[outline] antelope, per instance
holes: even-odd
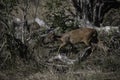
[[[57,53],[59,53],[60,49],[65,47],[66,45],[70,44],[72,47],[72,49],[74,45],[79,43],[83,43],[88,47],[85,49],[85,53],[82,55],[81,59],[88,57],[91,53],[92,52],[95,50],[95,45],[98,44],[99,40],[98,39],[98,34],[96,30],[96,29],[84,27],[81,27],[81,28],[73,30],[70,31],[63,34],[61,35],[63,36],[56,36],[54,33],[50,34],[49,34],[48,38],[54,40],[60,40],[62,42],[59,47]],[[59,56],[56,56],[50,60],[56,59],[60,59],[63,60],[61,55],[57,55]],[[53,42],[52,40],[51,42]]]
[[[70,44],[73,46],[74,45],[79,43],[83,43],[87,46],[89,47],[93,47],[93,44],[97,44],[98,42],[98,34],[96,30],[91,28],[87,28],[81,27],[83,28],[76,29],[65,33],[58,39],[63,43],[59,46],[58,51],[59,54],[60,49],[64,47],[65,45]]]

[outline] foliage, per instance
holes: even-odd
[[[0,22],[5,25],[4,26],[8,30],[7,32],[11,33],[11,29],[10,28],[13,28],[9,26],[13,26],[11,25],[11,19],[12,19],[11,11],[14,10],[14,7],[17,6],[17,4],[19,3],[18,0],[0,0]],[[8,29],[9,29],[9,30]]]
[[[76,11],[81,15],[79,15],[81,19],[85,19],[92,23],[96,26],[101,26],[99,25],[103,22],[105,14],[110,10],[113,8],[116,9],[120,8],[120,2],[116,0],[83,0],[85,1],[81,0],[72,0],[73,3],[75,8],[76,8]],[[109,23],[109,18],[108,21]],[[113,15],[112,17],[114,17]]]
[[[0,9],[0,15],[4,16],[9,15],[12,10],[13,10],[14,6],[16,6],[18,4],[18,0],[1,0],[0,3],[0,7],[1,11]]]
[[[119,23],[120,21],[120,8],[116,9],[112,8],[114,9],[109,10],[105,15],[103,21],[103,25],[109,25],[116,26],[120,25]],[[111,16],[112,16],[112,17],[111,18]]]
[[[25,49],[26,51],[25,47],[23,51],[23,49],[21,49],[26,46],[23,44],[22,43],[18,38],[17,40],[15,36],[14,35],[14,29],[15,29],[12,24],[12,22],[13,16],[11,14],[12,10],[15,10],[15,5],[16,7],[18,3],[19,4],[18,0],[0,0],[0,26],[1,24],[0,31],[1,35],[0,36],[0,54],[1,52],[0,57],[0,65],[1,63],[0,68],[1,68],[7,63],[13,63],[15,58],[19,55],[20,57],[20,55],[23,56],[24,54],[21,55],[21,53],[25,53]]]
[[[15,5],[16,7],[18,3],[18,0],[1,0],[0,3],[0,18],[4,17],[5,18],[9,18],[12,10],[13,10]]]
[[[67,9],[71,8],[66,4],[67,2],[68,1],[60,0],[62,1],[57,0],[53,0],[51,1],[47,1],[46,4],[47,6],[45,7],[49,10],[45,13],[47,13],[47,17],[46,15],[48,22],[49,24],[50,22],[51,27],[55,28],[56,27],[60,27],[63,32],[67,29],[71,29],[75,28],[75,21],[74,17],[69,14],[68,15]]]

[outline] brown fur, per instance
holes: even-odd
[[[80,28],[78,29],[77,29],[67,32],[62,35],[60,39],[62,42],[62,43],[59,48],[58,51],[58,53],[60,49],[69,43],[73,45],[78,43],[82,43],[81,42],[85,44],[86,46],[90,46],[91,48],[92,44],[94,44],[98,43],[98,35],[96,30],[95,29],[87,28]]]

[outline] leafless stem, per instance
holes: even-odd
[[[5,40],[2,45],[0,49],[0,53],[4,47],[6,43],[6,40]]]

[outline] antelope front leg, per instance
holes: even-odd
[[[62,43],[58,49],[57,53],[59,54],[60,49],[66,45],[66,43]]]
[[[82,61],[86,59],[92,52],[92,47],[90,46],[86,48],[85,51],[81,57],[80,61]]]

